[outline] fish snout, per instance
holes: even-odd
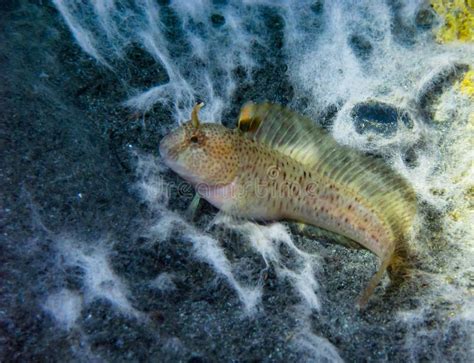
[[[171,150],[173,146],[173,139],[171,134],[168,134],[162,139],[159,145],[159,153],[161,157],[165,163],[166,165],[171,159]]]

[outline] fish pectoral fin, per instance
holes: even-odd
[[[372,277],[367,286],[362,293],[357,302],[357,306],[360,311],[364,310],[370,297],[381,280],[384,274],[391,262],[392,256],[390,255],[383,260],[378,270]]]
[[[341,245],[347,248],[358,249],[365,248],[355,241],[348,238],[342,235],[332,232],[328,230],[301,222],[296,222],[298,223],[294,223],[295,229],[295,233],[303,235],[310,238],[317,239],[321,239]]]
[[[193,198],[191,202],[187,208],[185,212],[185,217],[190,221],[192,221],[195,217],[197,210],[198,210],[201,198],[198,193],[196,193]]]

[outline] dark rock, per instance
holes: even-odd
[[[211,21],[214,27],[219,27],[225,24],[225,17],[220,14],[219,14],[216,13],[211,15]]]
[[[415,22],[417,26],[423,29],[428,29],[432,27],[435,19],[435,15],[432,9],[430,8],[421,7],[417,12],[415,18]]]
[[[329,129],[332,125],[339,111],[342,106],[342,103],[338,103],[336,104],[332,104],[328,106],[320,112],[317,118],[318,123],[325,129]]]
[[[368,40],[364,37],[360,35],[352,35],[349,40],[349,44],[350,44],[356,56],[364,60],[368,59],[372,53],[373,48],[372,45],[369,40]]]
[[[314,13],[319,15],[320,14],[323,12],[324,8],[324,1],[322,0],[318,0],[311,4],[310,8]]]
[[[398,43],[404,46],[409,47],[413,46],[415,42],[417,31],[416,27],[410,19],[406,19],[403,15],[404,15],[403,10],[405,5],[401,1],[397,0],[392,0],[387,2],[387,3],[391,10],[392,14],[392,22],[391,31],[394,38]]]
[[[412,122],[407,112],[400,110],[393,106],[385,103],[371,100],[363,103],[356,104],[351,111],[351,115],[354,121],[356,131],[362,134],[369,131],[379,133],[389,136],[396,132],[400,121],[408,127],[412,127]]]
[[[469,69],[469,64],[453,63],[441,67],[436,71],[432,77],[419,86],[419,90],[414,101],[417,110],[425,121],[429,122],[433,117],[433,106],[436,105],[436,101],[447,89],[453,85],[455,81],[461,79]]]

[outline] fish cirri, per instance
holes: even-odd
[[[358,151],[337,143],[330,134],[308,119],[278,105],[268,103],[260,104],[248,103],[241,109],[237,128],[229,129],[220,124],[199,122],[198,115],[201,104],[194,107],[190,120],[163,138],[160,144],[160,152],[164,161],[169,167],[195,187],[200,196],[224,212],[238,217],[256,220],[292,220],[312,225],[352,241],[371,251],[380,258],[380,266],[359,299],[359,306],[363,307],[388,268],[391,279],[396,279],[406,274],[408,254],[407,242],[416,211],[416,196],[409,184],[380,160],[363,154]]]

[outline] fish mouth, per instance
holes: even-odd
[[[201,182],[200,178],[188,167],[185,164],[182,160],[180,162],[179,154],[173,146],[173,144],[170,135],[166,135],[161,141],[159,147],[159,152],[162,159],[163,163],[181,177],[193,185],[197,184]]]
[[[169,134],[164,137],[161,141],[159,147],[159,153],[165,165],[169,167],[175,171],[179,164],[177,159],[179,159],[177,149],[175,144],[173,141],[173,135]]]
[[[166,165],[167,163],[167,162],[170,158],[170,150],[171,148],[169,144],[169,139],[170,139],[169,135],[166,135],[161,141],[159,147],[159,152],[161,156],[165,163]]]
[[[164,161],[165,165],[175,172],[177,174],[183,179],[189,183],[194,186],[202,184],[203,182],[202,178],[201,178],[189,168],[180,163],[179,160],[164,159]]]

